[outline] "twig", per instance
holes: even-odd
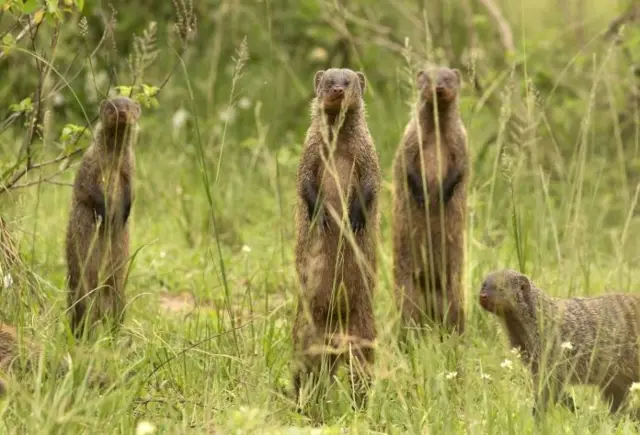
[[[40,168],[67,160],[61,171],[67,169],[70,165],[69,160],[73,157],[80,154],[84,149],[79,149],[72,152],[51,160],[41,163],[32,165],[31,170]],[[0,187],[0,194],[7,192],[12,189],[17,188],[17,182],[28,172],[29,168],[24,168],[17,173],[6,185]]]
[[[36,66],[38,70],[39,79],[34,96],[34,109],[24,143],[18,155],[18,160],[26,150],[27,158],[27,169],[32,168],[32,146],[36,130],[40,122],[42,115],[42,96],[44,84],[52,66],[51,62],[42,63],[38,57],[36,57]],[[52,60],[56,49],[60,28],[60,23],[55,28],[51,44],[52,56]],[[35,31],[32,35],[32,46],[34,53],[36,52],[35,39],[40,25],[35,26]]]
[[[20,42],[26,35],[30,33],[34,24],[31,18],[32,17],[27,17],[28,22],[26,26],[20,31],[20,33],[16,36],[15,41],[16,44]],[[6,52],[7,51],[0,51],[0,59],[1,59],[5,56]]]
[[[627,11],[612,21],[603,36],[605,40],[607,40],[618,37],[620,28],[627,22],[633,22],[640,19],[640,4],[636,1],[634,1]]]
[[[26,182],[22,184],[17,184],[11,187],[11,190],[14,190],[28,187],[44,183],[60,185],[69,186],[73,186],[72,183],[59,182],[51,181],[52,179],[61,174],[68,168],[64,167],[63,168],[48,176],[47,177],[30,182]]]
[[[7,129],[15,120],[21,116],[22,112],[14,112],[7,117],[0,126],[0,133],[1,133]]]
[[[503,46],[507,52],[515,52],[515,48],[513,40],[513,35],[510,26],[505,19],[501,11],[493,1],[494,0],[479,0],[487,10],[491,16],[497,24]]]

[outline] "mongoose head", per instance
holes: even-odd
[[[104,126],[107,127],[122,126],[135,124],[139,118],[141,113],[141,107],[138,103],[126,97],[116,97],[107,100],[103,100],[100,106],[100,118]]]
[[[325,71],[319,71],[315,73],[314,84],[316,97],[322,108],[329,113],[336,113],[340,111],[341,107],[348,109],[359,107],[362,101],[362,97],[366,88],[366,80],[365,75],[361,72],[355,72],[349,69],[331,68]]]
[[[517,311],[524,306],[529,307],[531,304],[532,283],[528,277],[516,271],[508,269],[495,271],[487,275],[483,283],[479,296],[479,302],[481,307],[488,311],[498,315],[502,315]]]
[[[461,72],[457,69],[452,69],[445,67],[433,67],[428,69],[418,71],[417,76],[417,85],[421,99],[425,102],[432,102],[435,94],[437,101],[440,105],[449,104],[456,100],[461,84]]]

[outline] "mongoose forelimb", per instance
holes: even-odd
[[[597,385],[612,413],[617,413],[625,403],[632,383],[640,381],[640,365],[638,349],[638,328],[640,321],[640,295],[615,293],[592,297],[555,298],[538,289],[527,276],[516,271],[505,269],[488,274],[479,293],[479,302],[482,308],[496,315],[504,326],[512,347],[519,349],[523,362],[528,365],[533,376],[535,393],[534,415],[541,416],[549,405],[561,402],[571,409],[575,408],[572,399],[563,392],[564,384],[580,384]],[[636,409],[633,414],[636,419],[639,415]]]
[[[356,407],[365,406],[371,376],[370,369],[374,361],[374,343],[376,336],[372,299],[375,287],[377,237],[379,225],[378,195],[381,178],[378,156],[366,122],[363,95],[366,88],[366,80],[363,73],[350,70],[333,68],[317,72],[314,79],[315,96],[311,106],[311,120],[297,172],[296,239],[296,270],[301,288],[296,317],[292,333],[297,366],[294,370],[293,380],[296,398],[299,404],[301,389],[310,375],[317,382],[322,367],[327,367],[330,379],[341,361],[348,356],[356,370],[351,376]]]
[[[464,293],[463,289],[464,247],[467,207],[466,186],[469,175],[467,133],[459,114],[458,99],[462,74],[456,69],[435,67],[417,72],[416,80],[418,91],[416,106],[395,154],[393,166],[393,252],[394,288],[401,315],[402,337],[406,336],[407,328],[422,326],[426,324],[462,334],[465,328]]]
[[[127,97],[116,97],[102,102],[100,106],[100,122],[94,133],[93,143],[84,154],[74,182],[71,212],[67,231],[66,250],[69,286],[68,300],[71,329],[76,337],[84,336],[86,324],[90,331],[101,321],[110,322],[112,332],[117,330],[124,317],[126,299],[124,289],[129,251],[129,218],[134,198],[133,188],[135,165],[133,148],[136,132],[136,125],[141,113],[140,105]]]

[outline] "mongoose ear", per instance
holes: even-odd
[[[314,88],[316,96],[320,95],[319,94],[319,86],[324,74],[324,70],[320,70],[316,72],[314,79]]]
[[[360,83],[361,92],[364,94],[367,84],[366,78],[363,72],[356,72],[356,74]]]
[[[429,81],[428,75],[426,71],[424,70],[419,70],[416,75],[416,82],[418,89],[422,90]]]
[[[135,119],[138,120],[141,114],[141,107],[140,103],[136,101],[135,104],[137,109]]]
[[[525,302],[529,305],[531,301],[531,281],[527,276],[523,274],[519,274],[516,282],[520,291]]]
[[[461,73],[458,68],[454,68],[453,71],[456,76],[458,81],[458,85],[461,85],[462,83],[462,78]]]
[[[99,107],[99,113],[102,114],[105,109],[107,103],[108,105],[109,103],[110,102],[106,99],[104,100],[102,100]]]
[[[517,281],[519,286],[522,291],[526,292],[530,292],[531,286],[530,282],[527,276],[520,274]]]

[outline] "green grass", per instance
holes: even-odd
[[[127,288],[129,303],[125,327],[116,339],[76,345],[67,334],[64,241],[71,191],[69,186],[48,183],[0,195],[0,214],[6,218],[34,281],[0,290],[0,320],[13,324],[44,347],[45,356],[38,370],[8,377],[11,393],[0,403],[1,433],[132,433],[140,421],[152,422],[160,433],[303,433],[318,425],[296,413],[292,401],[282,393],[290,388],[291,330],[298,288],[293,263],[293,211],[297,160],[307,124],[313,73],[323,65],[308,60],[309,53],[288,42],[294,32],[281,23],[300,23],[330,3],[308,2],[291,16],[279,1],[245,8],[228,2],[231,19],[215,21],[221,27],[213,32],[202,15],[198,50],[188,53],[160,98],[161,108],[144,111],[138,143],[136,196],[131,223],[132,251],[136,253]],[[320,410],[328,434],[347,429],[352,433],[533,433],[531,378],[510,350],[500,325],[477,305],[476,296],[485,273],[501,267],[519,268],[550,294],[561,296],[600,294],[609,288],[635,292],[640,287],[636,235],[640,227],[637,212],[638,109],[624,109],[627,78],[623,57],[592,41],[580,47],[561,22],[543,21],[556,7],[548,1],[525,13],[532,18],[521,25],[527,2],[516,2],[504,10],[526,62],[519,67],[516,85],[523,102],[524,129],[506,122],[499,110],[519,108],[498,96],[508,88],[509,67],[496,61],[483,74],[485,89],[495,89],[497,112],[470,86],[473,68],[463,70],[462,116],[469,133],[473,172],[468,191],[469,210],[465,285],[469,332],[456,356],[452,345],[428,334],[405,355],[394,340],[398,317],[391,289],[391,160],[409,114],[406,62],[402,55],[378,43],[355,43],[353,68],[364,71],[370,81],[366,99],[370,126],[383,168],[382,225],[375,309],[378,332],[378,347],[369,407],[362,413],[352,412],[348,380],[342,372]],[[541,433],[635,433],[631,421],[609,417],[594,388],[573,387],[579,411],[575,415],[560,407],[553,408]],[[381,11],[356,1],[361,15],[397,30],[389,41],[408,35],[417,53],[427,53],[424,31],[411,18],[418,10],[411,1],[396,9],[380,0]],[[607,2],[587,1],[586,32],[593,39],[615,15]],[[191,293],[196,306],[179,313],[162,308],[161,296]],[[0,160],[12,160],[23,131],[19,129],[0,135]],[[479,18],[478,29],[486,56],[497,56],[496,37]],[[114,384],[101,393],[86,382],[88,368],[106,374]],[[249,60],[241,67],[231,59],[247,32]],[[174,130],[170,118],[181,108],[192,114],[182,130]],[[457,23],[453,37],[456,50],[460,45],[458,11],[445,9],[446,20]],[[167,57],[148,73],[153,84],[173,62]],[[71,360],[72,371],[57,378],[52,372],[63,357]],[[636,121],[630,127],[614,115],[623,111]],[[72,168],[56,180],[71,183],[76,170]],[[57,111],[55,125],[73,122]],[[230,102],[235,103],[233,118],[223,116]],[[221,52],[213,49],[223,34]],[[86,105],[90,117],[98,108]],[[300,47],[314,47],[301,39]]]

